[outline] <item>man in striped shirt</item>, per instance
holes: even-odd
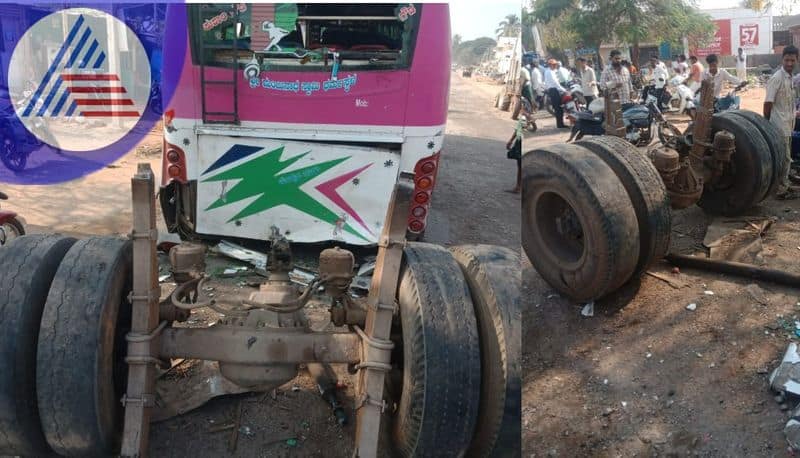
[[[612,50],[610,54],[610,65],[605,68],[601,75],[599,86],[606,90],[615,90],[618,92],[621,104],[630,104],[632,89],[630,73],[622,64],[621,52],[618,50]]]

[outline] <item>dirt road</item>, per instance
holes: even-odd
[[[782,430],[789,414],[780,410],[768,388],[768,374],[779,362],[789,340],[797,340],[793,324],[800,311],[797,290],[763,283],[751,287],[752,281],[692,270],[673,276],[686,284],[678,290],[649,275],[596,304],[594,317],[581,317],[581,304],[570,303],[549,288],[523,256],[523,318],[526,331],[523,343],[523,449],[525,456],[787,456]],[[774,217],[775,222],[762,238],[761,263],[800,274],[796,259],[800,249],[797,242],[800,231],[800,201],[768,201],[749,212],[754,219]],[[700,253],[707,226],[716,220],[696,208],[673,212],[672,252]],[[567,133],[555,130],[552,117],[541,120],[539,131],[525,148],[538,147],[566,140]],[[744,94],[743,107],[760,112],[763,89],[754,88]],[[654,272],[671,277],[671,267],[664,263],[652,267]],[[685,308],[691,303],[697,304],[694,312]]]
[[[507,113],[489,110],[498,86],[478,83],[453,74],[450,116],[429,226],[426,235],[428,241],[449,245],[475,243],[492,243],[519,249],[519,197],[502,191],[514,187],[515,163],[505,158],[505,144],[514,127]],[[305,456],[348,457],[352,455],[354,428],[352,422],[343,428],[337,424],[328,407],[321,399],[311,378],[302,370],[302,375],[278,390],[275,395],[249,394],[219,398],[192,412],[154,425],[151,431],[150,455],[155,456],[189,456],[206,457],[229,456]],[[129,183],[138,162],[149,162],[156,174],[160,175],[160,131],[156,128],[141,145],[111,166],[85,178],[58,186],[0,186],[11,197],[3,206],[14,210],[24,217],[30,232],[60,232],[80,236],[95,234],[124,234],[129,231],[131,218]],[[211,284],[218,297],[227,292],[246,295],[250,289],[241,285],[245,278],[215,280]],[[353,419],[353,387],[355,379],[340,371],[339,376],[345,386],[340,393],[349,417]],[[241,410],[240,431],[236,440],[232,441],[232,425]],[[327,312],[319,307],[309,313],[323,318]],[[159,226],[163,229],[163,222],[159,216]]]

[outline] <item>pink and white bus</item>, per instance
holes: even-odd
[[[435,185],[446,120],[449,88],[450,46],[449,12],[447,4],[280,4],[195,4],[187,6],[189,43],[183,56],[173,56],[166,46],[163,66],[182,65],[178,88],[166,105],[161,203],[169,229],[186,237],[202,235],[266,240],[277,233],[296,243],[336,241],[354,245],[375,245],[381,232],[394,185],[402,174],[413,174],[415,190],[408,218],[409,236],[423,234]]]

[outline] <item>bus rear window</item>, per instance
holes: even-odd
[[[386,69],[407,68],[411,63],[422,6],[417,4],[333,4],[258,3],[254,4],[189,4],[190,32],[194,64],[227,67],[237,64],[240,68],[256,59],[262,70],[279,71],[329,70],[334,64],[343,69]]]

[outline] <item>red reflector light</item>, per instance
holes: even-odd
[[[174,109],[169,109],[165,111],[163,115],[164,123],[167,126],[171,126],[173,119],[174,119],[175,111]]]
[[[167,158],[170,162],[175,163],[179,162],[180,158],[180,156],[178,152],[174,150],[170,149],[167,153]]]
[[[421,221],[417,220],[413,220],[409,223],[408,228],[413,232],[420,232],[424,229],[424,225]]]
[[[180,167],[177,166],[173,164],[174,165],[170,165],[168,169],[168,173],[170,177],[175,178],[179,177],[181,175],[181,171]]]
[[[427,177],[422,177],[424,178],[420,178],[417,182],[417,185],[418,189],[425,190],[426,190],[430,189],[432,185],[432,181],[431,178]]]
[[[429,201],[429,197],[427,193],[423,192],[418,192],[414,197],[414,201],[418,204],[422,205],[427,203]]]
[[[426,174],[429,174],[433,172],[436,168],[436,166],[434,162],[424,162],[421,167],[421,171]]]
[[[412,216],[416,217],[417,218],[424,218],[427,212],[425,208],[421,206],[417,206],[413,208],[411,212]]]

